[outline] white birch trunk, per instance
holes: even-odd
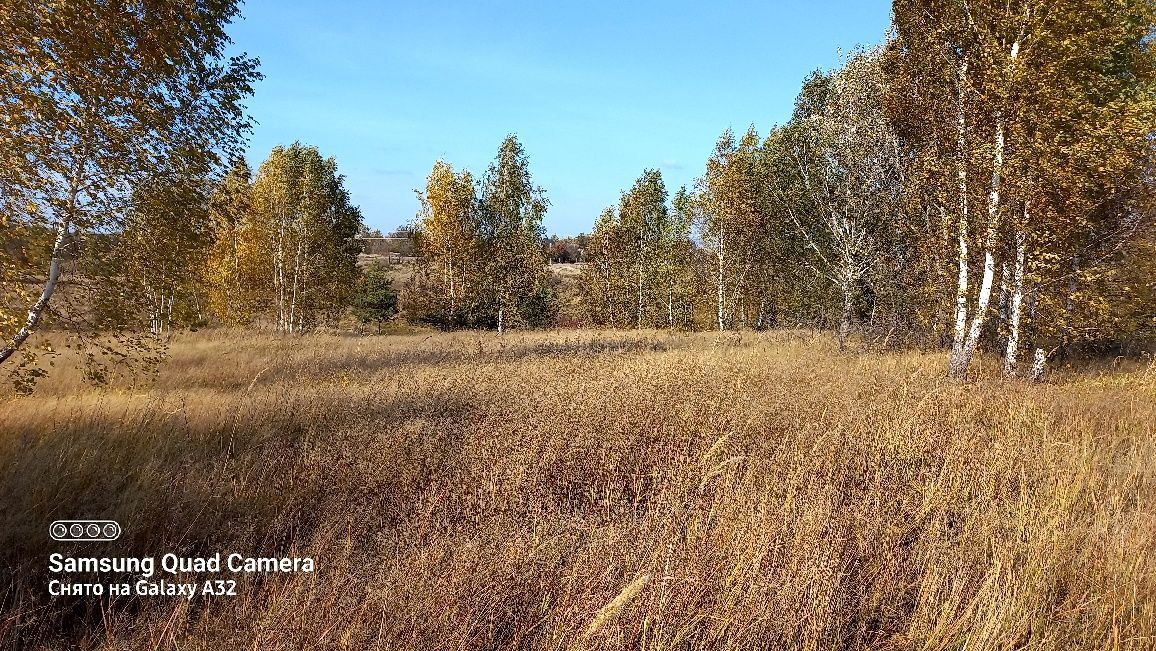
[[[451,250],[447,257],[447,271],[449,284],[450,306],[450,310],[449,312],[452,320],[456,310],[456,295],[455,278],[453,264],[453,255]]]
[[[300,278],[302,249],[302,242],[298,238],[295,254],[293,275],[290,296],[288,323],[288,332],[294,332],[297,316],[298,287]]]
[[[988,206],[988,222],[984,256],[984,270],[975,310],[964,346],[953,370],[956,377],[962,377],[966,374],[986,321],[996,267],[994,251],[996,226],[998,217],[1001,194],[1002,170],[1004,147],[1004,120],[1001,115],[997,120],[994,148],[992,180]]]
[[[1045,352],[1042,348],[1036,348],[1032,368],[1030,376],[1030,380],[1034,382],[1042,381],[1046,372],[1046,362],[1047,356]]]
[[[668,284],[668,328],[673,330],[673,286]]]
[[[39,297],[29,309],[24,323],[9,342],[0,351],[0,363],[6,361],[28,338],[35,331],[54,292],[60,277],[62,258],[68,235],[68,222],[64,221],[58,226],[52,252],[47,279]]]
[[[282,332],[285,328],[286,309],[285,298],[284,247],[286,224],[284,216],[279,214],[279,220],[277,240],[274,253],[274,282],[277,304],[278,315],[277,320],[277,330]]]
[[[309,277],[310,245],[309,237],[308,220],[304,221],[303,243],[301,246],[302,253],[301,260],[301,270],[300,293],[296,301],[298,317],[297,331],[304,331],[306,319],[309,315],[307,310],[308,302],[307,294]]]
[[[1024,285],[1023,281],[1026,259],[1026,239],[1022,226],[1015,232],[1016,248],[1016,254],[1008,312],[1009,330],[1004,362],[1004,371],[1007,376],[1015,376],[1016,372],[1020,332],[1020,327],[1024,294]],[[1025,205],[1025,217],[1027,211]]]
[[[725,330],[725,324],[724,303],[725,299],[724,288],[724,231],[720,228],[718,240],[718,245],[717,258],[718,262],[717,277],[717,319],[720,333]]]
[[[850,282],[845,280],[841,285],[841,289],[843,296],[843,306],[838,336],[838,342],[839,350],[845,350],[846,344],[850,329],[850,322],[852,306],[852,294]]]
[[[963,359],[968,308],[968,268],[969,262],[968,245],[969,235],[967,153],[967,127],[963,91],[969,63],[964,59],[961,63],[958,73],[957,106],[957,146],[959,159],[958,163],[957,182],[959,197],[958,248],[958,271],[953,346],[949,364],[949,374],[953,377],[961,377],[966,371],[968,360]]]
[[[637,306],[636,329],[642,329],[643,311],[644,263],[644,240],[640,231],[639,240],[638,282],[637,293]]]

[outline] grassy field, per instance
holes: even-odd
[[[284,338],[218,331],[180,337],[158,379],[148,386],[94,389],[63,371],[30,396],[0,400],[0,558],[3,564],[0,646],[89,649],[750,649],[1156,649],[1156,370],[1141,368],[1059,373],[1043,386],[1003,381],[986,359],[972,384],[945,381],[943,353],[838,354],[827,337],[796,333],[683,335],[585,332]],[[47,597],[46,560],[51,551],[92,555],[94,548],[50,543],[45,528],[54,518],[116,518],[125,529],[115,554],[236,552],[262,556],[313,556],[319,570],[243,581],[232,599]]]

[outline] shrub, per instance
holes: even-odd
[[[398,294],[394,287],[387,266],[379,262],[374,262],[362,270],[358,278],[353,297],[352,308],[354,316],[363,323],[384,322],[393,318],[398,313]]]

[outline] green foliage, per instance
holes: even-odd
[[[240,153],[249,124],[243,103],[259,76],[256,59],[226,53],[231,43],[225,29],[239,15],[238,1],[179,3],[6,2],[0,18],[0,124],[0,225],[15,238],[0,248],[0,290],[7,300],[0,304],[0,364],[11,357],[43,325],[68,333],[67,339],[106,363],[125,367],[148,358],[116,345],[96,345],[111,327],[151,321],[146,304],[159,305],[159,299],[140,296],[143,291],[167,296],[170,306],[184,279],[172,263],[182,254],[175,248],[202,237],[197,192],[221,170],[222,162]],[[119,311],[109,320],[92,313],[92,303],[98,297]],[[92,245],[95,238],[123,235],[114,246]],[[160,270],[164,278],[131,276]]]
[[[482,275],[480,209],[475,180],[469,171],[455,172],[451,164],[438,160],[428,178],[425,193],[418,193],[421,209],[410,232],[416,249],[421,254],[403,297],[404,309],[412,319],[444,327],[467,327],[474,324],[486,284]]]
[[[546,317],[542,311],[552,302],[545,298],[549,291],[547,262],[541,245],[546,233],[541,223],[549,205],[541,188],[534,185],[530,174],[528,156],[515,135],[511,134],[502,143],[481,184],[480,199],[481,222],[480,226],[481,248],[486,276],[492,284],[490,301],[483,311],[485,319],[493,322],[500,332],[510,325],[540,325]]]
[[[597,222],[588,243],[587,254],[580,283],[589,318],[596,324],[639,328],[644,327],[688,328],[691,322],[693,294],[691,272],[693,243],[690,238],[691,218],[685,208],[686,192],[680,189],[673,211],[667,199],[668,194],[660,172],[649,168],[643,172],[629,191],[623,193],[617,208],[607,208]]]
[[[429,176],[425,192],[419,195],[422,205],[414,229],[414,241],[422,257],[402,296],[403,310],[410,318],[444,327],[493,327],[501,331],[510,326],[536,327],[551,324],[557,308],[544,250],[542,219],[549,205],[542,190],[533,184],[526,152],[513,134],[504,140],[496,158],[479,184],[467,170],[457,174],[449,164],[438,160]]]
[[[361,270],[354,289],[351,302],[353,316],[363,323],[382,323],[390,320],[398,314],[398,293],[394,287],[388,266],[379,262],[374,262]]]
[[[252,187],[251,210],[241,228],[240,264],[243,290],[256,292],[257,309],[275,323],[278,330],[292,333],[308,330],[321,323],[339,318],[347,306],[357,273],[356,263],[361,247],[356,237],[362,226],[361,210],[352,205],[334,158],[323,158],[316,147],[295,143],[287,147],[276,146],[258,171]],[[228,242],[215,248],[228,254]]]

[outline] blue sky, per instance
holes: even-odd
[[[507,133],[516,132],[529,153],[532,174],[551,202],[545,228],[565,236],[588,230],[598,214],[647,167],[659,167],[671,192],[700,175],[716,139],[728,126],[740,132],[753,124],[762,132],[787,118],[802,80],[812,69],[837,65],[840,50],[881,42],[888,26],[890,3],[883,0],[788,2],[496,2],[322,2],[250,0],[243,6],[244,18],[230,29],[238,50],[260,57],[265,75],[249,105],[257,124],[250,145],[250,159],[255,168],[273,146],[300,140],[334,157],[368,225],[387,230],[410,220],[419,206],[414,195],[438,157],[481,175]]]

